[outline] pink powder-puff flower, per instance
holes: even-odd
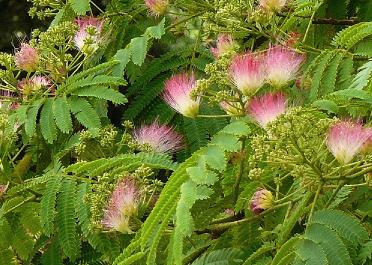
[[[214,57],[216,58],[220,57],[230,51],[232,51],[235,45],[235,44],[231,35],[229,34],[220,34],[217,40],[217,42],[216,47],[213,47],[210,49]]]
[[[259,188],[254,194],[251,199],[250,202],[250,209],[255,215],[259,214],[263,211],[272,207],[273,203],[273,196],[271,192],[265,189],[261,188]]]
[[[266,81],[275,87],[281,87],[285,85],[290,81],[295,79],[303,61],[304,61],[304,56],[298,53],[287,47],[278,45],[271,47],[267,50],[265,58],[266,70]]]
[[[98,49],[99,45],[102,41],[102,35],[103,21],[98,18],[92,17],[80,17],[75,20],[75,22],[78,26],[78,30],[74,37],[74,41],[77,48],[84,53],[92,53]]]
[[[132,231],[130,225],[130,218],[135,216],[138,212],[139,202],[140,196],[139,189],[134,180],[130,178],[126,178],[119,183],[112,193],[108,204],[106,208],[104,213],[104,217],[102,223],[106,228],[115,230],[124,233],[131,233]]]
[[[148,9],[152,15],[157,16],[164,14],[167,9],[169,2],[168,4],[168,0],[145,0],[145,4]]]
[[[280,11],[286,4],[287,0],[259,0],[259,3],[260,7],[267,11]]]
[[[160,125],[156,119],[152,124],[148,125],[142,125],[139,129],[134,130],[133,135],[135,140],[140,144],[146,144],[150,146],[154,151],[158,152],[167,153],[171,153],[175,152],[179,150],[183,147],[182,141],[183,137],[178,133],[170,126],[164,125]]]
[[[260,56],[254,55],[251,53],[246,53],[244,54],[235,56],[232,60],[229,71],[231,79],[239,90],[246,96],[251,96],[259,90],[263,85],[265,81],[265,66]]]
[[[334,156],[340,163],[345,164],[349,163],[361,150],[366,142],[372,137],[372,130],[368,128],[363,128],[363,125],[361,123],[349,121],[340,121],[330,126],[327,137],[327,144],[328,148]]]
[[[42,92],[45,90],[49,89],[52,85],[51,81],[46,77],[37,75],[27,79],[22,79],[22,80],[18,82],[17,87],[22,93],[23,95],[28,96],[36,92]]]
[[[165,88],[163,92],[162,96],[166,103],[176,111],[187,117],[195,118],[199,111],[200,100],[200,96],[195,99],[192,98],[191,93],[196,84],[194,74],[189,75],[185,73],[181,73],[173,76],[165,82]]]
[[[261,96],[255,97],[250,100],[247,105],[247,112],[261,127],[266,128],[267,124],[275,120],[279,116],[284,113],[285,113],[287,105],[285,95],[281,92],[271,92],[265,94]]]
[[[39,60],[39,55],[37,49],[34,48],[30,45],[26,43],[22,43],[20,48],[15,54],[15,63],[17,67],[21,69],[29,72],[34,71],[37,69]]]

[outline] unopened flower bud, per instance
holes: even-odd
[[[250,202],[250,207],[251,211],[255,214],[259,214],[263,211],[272,207],[273,203],[273,196],[271,192],[265,189],[261,188],[260,187],[254,194]]]

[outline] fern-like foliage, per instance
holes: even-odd
[[[372,23],[370,22],[363,22],[349,27],[339,32],[334,39],[333,38],[332,44],[338,48],[343,48],[347,50],[348,50],[354,47],[357,43],[361,41],[367,37],[372,35]]]
[[[271,264],[273,265],[282,264],[308,264],[308,263],[333,265],[340,264],[350,265],[355,264],[353,258],[353,253],[362,244],[366,243],[369,237],[368,233],[359,221],[353,217],[339,210],[321,210],[314,213],[313,217],[308,224],[304,235],[300,236],[296,236],[290,239],[284,244],[281,247],[275,256]]]

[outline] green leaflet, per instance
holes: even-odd
[[[99,117],[97,113],[92,106],[88,101],[82,98],[76,97],[73,97],[69,98],[69,104],[71,108],[71,111],[75,116],[79,122],[87,128],[90,129],[98,128],[102,125],[101,124]]]
[[[370,60],[367,62],[358,69],[359,71],[355,76],[349,88],[350,89],[354,89],[361,90],[365,88],[370,82],[372,74],[372,60]]]
[[[372,22],[363,22],[356,24],[345,29],[339,32],[333,40],[332,43],[335,46],[339,48],[344,48],[348,50],[350,49],[356,44],[365,38],[371,35],[372,35]]]
[[[339,210],[322,210],[315,212],[311,221],[313,223],[317,223],[325,225],[334,230],[342,237],[354,244],[360,244],[368,239],[368,233],[362,225],[356,219],[345,213]]]
[[[43,265],[61,265],[63,264],[62,259],[62,254],[59,247],[58,242],[59,241],[55,240],[50,244],[49,244],[47,249],[42,257],[41,261]]]
[[[54,100],[53,105],[53,113],[56,125],[63,133],[69,133],[72,129],[72,121],[70,113],[70,108],[67,101],[65,97],[58,97]]]
[[[94,86],[90,87],[86,87],[73,91],[72,94],[81,97],[93,97],[110,101],[117,104],[122,104],[127,103],[127,101],[126,97],[122,94],[112,89],[104,87],[105,86]]]
[[[163,18],[161,22],[157,25],[148,28],[142,36],[134,38],[130,42],[125,49],[118,50],[116,54],[113,57],[113,59],[118,60],[119,64],[113,68],[113,72],[115,76],[122,76],[125,68],[127,64],[130,60],[136,65],[140,66],[143,64],[146,57],[148,47],[148,43],[152,38],[159,39],[165,32],[164,25],[165,27],[165,18]]]
[[[77,232],[75,216],[75,202],[74,198],[76,197],[76,184],[74,180],[68,179],[64,179],[61,184],[60,192],[57,199],[57,208],[56,223],[58,226],[57,234],[59,243],[65,254],[68,257],[73,261],[78,257],[80,250],[80,240]]]
[[[27,109],[27,117],[25,120],[25,128],[26,134],[30,137],[32,137],[35,131],[36,125],[37,116],[38,112],[44,101],[44,99],[40,99],[36,101]],[[23,120],[21,117],[21,121]]]
[[[90,0],[69,0],[69,4],[70,3],[72,8],[76,13],[78,15],[85,15],[90,9]]]
[[[40,124],[41,132],[43,136],[47,141],[47,142],[51,144],[57,137],[57,129],[54,118],[53,111],[53,100],[50,98],[48,98],[45,103],[42,109],[40,116]]]
[[[321,246],[317,244],[313,241],[306,239],[300,241],[299,245],[296,251],[296,256],[297,256],[295,261],[294,264],[313,265],[328,265],[327,258],[325,253],[321,247]]]
[[[197,259],[191,264],[193,265],[229,265],[240,264],[240,257],[242,253],[239,249],[233,248],[224,248],[226,249],[221,249],[210,252],[203,255]]]
[[[56,202],[57,194],[59,191],[61,184],[61,179],[57,177],[55,177],[47,182],[46,187],[44,192],[40,203],[41,207],[40,212],[41,223],[42,225],[43,233],[49,236],[49,235],[53,234],[54,230],[54,222],[56,213],[55,206]]]
[[[330,265],[353,265],[347,249],[340,237],[329,228],[323,225],[312,223],[307,227],[305,237],[315,242],[321,246],[325,253],[328,261]]]

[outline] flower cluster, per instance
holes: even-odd
[[[130,219],[136,215],[137,216],[140,199],[140,192],[138,187],[134,180],[130,178],[126,178],[119,183],[112,193],[108,204],[104,213],[104,217],[102,223],[106,228],[115,230],[124,233],[132,233],[132,229],[130,225]]]
[[[174,131],[173,127],[165,125],[160,125],[157,119],[152,124],[148,125],[143,125],[139,128],[133,131],[133,135],[134,139],[141,145],[149,145],[154,151],[158,152],[167,153],[171,153],[175,152],[179,150],[183,147],[182,142],[182,135]]]
[[[239,55],[233,58],[230,67],[230,76],[237,89],[241,91],[244,96],[251,96],[261,88],[265,82],[268,83],[277,88],[283,87],[290,81],[294,80],[299,69],[304,59],[304,56],[287,47],[278,45],[270,47],[263,55],[255,55],[249,52],[242,55]]]
[[[349,163],[361,150],[369,145],[372,138],[372,128],[364,128],[362,124],[357,122],[347,121],[340,121],[330,126],[328,133],[327,140],[327,145],[329,149],[334,156],[340,163],[345,164]]]

